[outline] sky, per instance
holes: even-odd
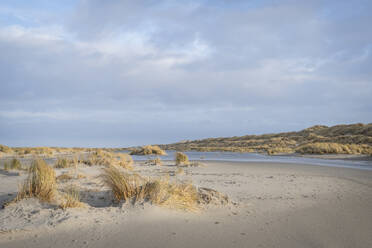
[[[180,0],[69,0],[58,1],[38,0],[1,0],[0,5],[0,144],[12,146],[49,146],[122,147],[150,144],[160,144],[211,137],[224,137],[300,130],[316,124],[331,125],[346,123],[372,123],[372,1],[366,0]]]

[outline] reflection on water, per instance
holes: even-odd
[[[261,154],[253,153],[244,153],[222,152],[204,152],[188,151],[190,152],[185,152],[189,158],[189,160],[198,160],[225,161],[248,162],[276,162],[289,163],[308,164],[328,166],[337,167],[342,167],[363,169],[372,170],[372,162],[368,161],[361,161],[339,160],[334,160],[313,158],[309,158],[290,156],[270,156]],[[167,150],[167,155],[159,156],[162,160],[174,160],[174,155],[175,151],[171,151]],[[157,156],[146,156],[132,155],[133,159],[139,161],[147,160]]]

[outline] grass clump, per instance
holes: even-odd
[[[121,153],[108,152],[101,149],[98,149],[90,154],[89,154],[88,158],[81,160],[78,161],[89,166],[97,165],[104,166],[108,167],[113,165],[122,167],[126,169],[132,170],[133,168],[133,160],[131,156],[129,154]]]
[[[57,181],[65,181],[73,179],[73,176],[72,175],[68,173],[63,173],[65,174],[62,174],[57,177],[56,178]]]
[[[176,175],[183,175],[185,172],[183,168],[180,167],[179,166],[175,172]]]
[[[371,147],[367,145],[345,144],[331,143],[310,143],[301,146],[296,149],[296,152],[303,154],[367,154],[372,155],[372,147]]]
[[[63,197],[63,202],[59,205],[62,209],[73,208],[78,208],[85,207],[85,204],[80,201],[81,200],[79,191],[76,187],[72,186],[70,186],[70,187],[66,189],[64,194]]]
[[[189,164],[189,160],[187,155],[181,152],[176,152],[175,157],[176,165],[185,165]]]
[[[58,159],[55,165],[53,166],[56,168],[65,168],[76,167],[77,163],[78,163],[76,159],[59,158]]]
[[[149,160],[145,162],[145,164],[152,165],[161,166],[162,164],[162,162],[160,158],[158,156],[157,158],[151,159],[149,159]]]
[[[13,159],[9,162],[5,161],[4,164],[4,169],[5,171],[14,170],[22,170],[22,166],[19,160],[14,158],[15,159]]]
[[[13,158],[10,163],[10,169],[14,170],[18,170],[22,169],[22,167],[21,162],[17,159]]]
[[[132,157],[128,154],[124,153],[117,153],[117,156],[119,161],[114,161],[114,163],[118,163],[119,166],[124,168],[127,169],[132,170],[133,168],[133,161]]]
[[[17,195],[16,200],[20,200],[24,198],[35,197],[43,201],[47,202],[51,202],[55,195],[56,187],[56,183],[55,172],[51,166],[47,165],[45,161],[40,159],[35,159],[32,163],[28,171],[29,172],[28,176],[21,187]]]
[[[190,184],[181,184],[171,183],[167,180],[147,180],[137,175],[123,172],[115,167],[104,168],[105,172],[103,176],[105,183],[111,188],[116,202],[125,201],[131,201],[135,203],[139,201],[147,201],[157,205],[180,209],[191,210],[196,210],[197,206],[198,194],[196,188]]]
[[[104,176],[103,174],[104,181],[111,189],[113,193],[115,201],[118,202],[123,201],[121,200],[127,201],[136,195],[136,198],[143,198],[142,194],[143,194],[142,190],[141,185],[145,183],[144,179],[139,176],[134,174],[130,174],[122,172],[117,168],[113,166],[104,169]]]
[[[135,149],[129,154],[132,155],[166,155],[166,152],[163,150],[158,146],[147,145],[137,149]]]
[[[12,149],[10,147],[0,144],[0,152],[7,153],[12,153]]]

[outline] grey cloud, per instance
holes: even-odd
[[[331,124],[355,122],[371,122],[372,108],[370,97],[372,90],[371,60],[372,32],[368,26],[372,22],[370,2],[353,1],[359,8],[351,9],[347,1],[267,1],[263,2],[231,1],[95,1],[82,1],[63,23],[42,23],[40,27],[0,26],[0,118],[1,142],[16,145],[27,144],[111,146],[120,146],[150,143],[164,143],[178,140],[214,136],[228,136],[299,129],[315,124]]]

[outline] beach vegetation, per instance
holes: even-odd
[[[41,201],[50,202],[52,201],[55,195],[56,189],[56,180],[55,173],[54,169],[47,164],[44,160],[40,159],[35,159],[32,163],[28,170],[28,176],[24,182],[21,186],[17,195],[16,200],[20,200],[24,198],[35,197],[41,200]]]
[[[142,201],[146,201],[156,205],[164,206],[170,208],[189,210],[197,210],[197,206],[198,194],[195,186],[189,183],[172,183],[167,179],[157,179],[153,180],[144,178],[136,174],[131,174],[120,171],[117,167],[112,167],[105,168],[103,177],[105,182],[113,192],[114,199],[116,202],[125,201],[125,202],[130,201],[134,203]]]
[[[176,152],[175,155],[175,159],[176,165],[185,165],[189,164],[189,160],[187,155],[184,153],[180,152]]]
[[[148,146],[143,146],[139,148],[133,149],[130,154],[131,155],[157,155],[161,156],[162,155],[166,155],[166,152],[159,147],[160,146],[152,145],[146,145]]]
[[[77,187],[72,185],[66,189],[64,190],[62,202],[59,206],[63,209],[72,208],[81,208],[86,206],[85,204],[81,202],[80,193]]]

